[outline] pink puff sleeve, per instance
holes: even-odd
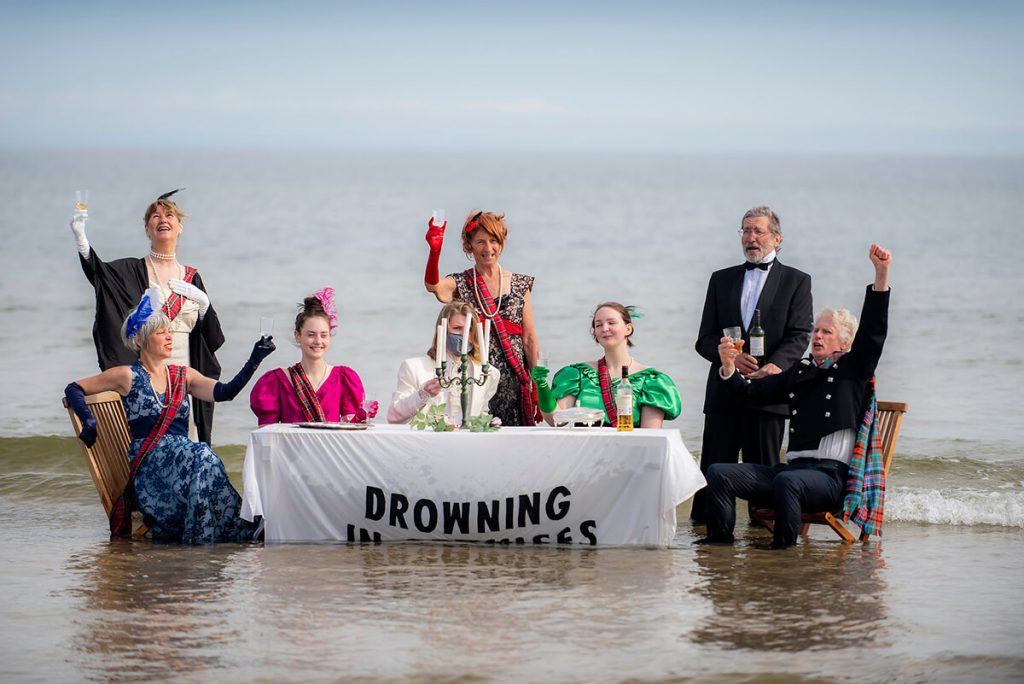
[[[283,377],[283,372],[279,369],[275,369],[264,374],[255,384],[250,394],[250,407],[257,418],[259,426],[282,422],[282,404],[281,400],[282,382],[287,382]]]
[[[346,416],[352,416],[350,420],[356,422],[365,420],[365,412],[362,407],[362,403],[365,397],[365,392],[360,378],[354,370],[348,367],[340,366],[340,420],[346,420]]]

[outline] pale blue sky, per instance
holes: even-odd
[[[1024,154],[1024,3],[950,2],[913,3],[645,2],[381,2],[377,3],[279,2],[41,2],[6,3],[0,27],[0,146],[248,146],[522,148],[870,154]]]

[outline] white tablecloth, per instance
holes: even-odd
[[[552,543],[594,545],[670,545],[676,530],[675,508],[706,483],[677,431],[645,429],[621,433],[608,429],[503,428],[497,433],[415,431],[404,425],[376,425],[362,432],[306,429],[290,425],[271,425],[251,433],[244,464],[243,518],[265,517],[267,541],[456,540],[507,543]]]

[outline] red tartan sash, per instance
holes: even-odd
[[[176,318],[184,302],[185,298],[177,293],[172,292],[162,307],[164,314],[172,321]],[[194,277],[198,270],[190,266],[185,266],[185,271],[184,282],[191,284]]]
[[[300,362],[288,368],[297,399],[306,421],[313,422],[325,422],[325,414],[318,398]]]
[[[477,271],[475,281],[481,300],[478,304],[482,310],[493,311],[494,315],[490,316],[504,355],[520,384],[520,404],[522,425],[531,426],[536,423],[537,403],[531,379],[521,360],[512,349],[509,334],[522,334],[522,329],[520,325],[505,321],[498,311],[498,308],[490,294],[483,277]],[[474,283],[474,269],[469,269],[463,273],[468,283]]]
[[[611,381],[604,356],[598,362],[598,372],[602,397],[606,412],[608,416],[610,424],[614,426],[617,425],[617,409],[612,394]]]
[[[169,366],[169,383],[166,395],[167,402],[158,419],[144,440],[130,466],[129,477],[124,490],[114,503],[110,515],[110,531],[112,537],[130,537],[132,532],[131,523],[131,514],[136,508],[134,478],[143,461],[164,436],[175,418],[178,408],[184,400],[187,387],[186,378],[186,366]]]

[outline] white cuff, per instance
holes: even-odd
[[[733,371],[733,372],[728,375],[724,375],[723,372],[723,367],[720,366],[718,373],[720,378],[724,381],[727,380],[732,377],[732,376],[735,372],[735,367]]]

